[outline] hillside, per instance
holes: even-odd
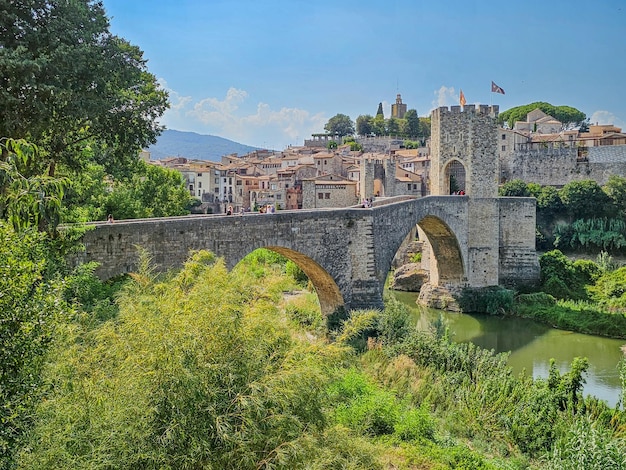
[[[158,160],[166,158],[179,156],[194,159],[219,161],[222,156],[235,153],[242,155],[251,152],[257,148],[245,145],[223,138],[211,135],[203,135],[192,132],[186,132],[168,129],[164,131],[158,139],[156,144],[152,145],[147,149],[151,154],[151,160]]]

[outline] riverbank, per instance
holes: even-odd
[[[611,338],[626,339],[626,316],[622,313],[612,313],[598,308],[587,302],[580,301],[576,302],[559,300],[545,293],[534,293],[516,295],[510,314],[534,320],[559,329]]]

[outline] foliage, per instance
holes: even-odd
[[[528,185],[524,181],[520,179],[516,179],[511,181],[507,182],[500,187],[498,192],[499,196],[508,197],[527,197],[531,195],[528,189]]]
[[[329,121],[325,124],[324,128],[329,134],[334,135],[341,137],[354,134],[354,124],[350,117],[346,115],[342,114],[338,114],[329,119]]]
[[[60,221],[61,203],[66,189],[69,184],[69,179],[49,176],[45,174],[38,174],[33,169],[41,154],[38,147],[23,140],[6,139],[4,143],[0,141],[0,150],[5,158],[0,161],[0,217],[9,221],[16,230],[33,226],[42,231],[48,230],[53,235]]]
[[[545,102],[535,102],[529,104],[512,108],[499,114],[498,118],[499,122],[507,122],[510,129],[512,129],[516,121],[525,121],[527,114],[538,108],[547,114],[555,118],[565,124],[573,124],[580,125],[586,118],[585,114],[575,108],[568,106],[554,106]]]
[[[370,136],[373,132],[372,124],[373,118],[371,115],[358,115],[356,122],[356,133],[361,136]]]
[[[420,122],[416,109],[408,109],[404,117],[406,124],[405,129],[405,133],[406,137],[413,138],[417,138],[422,136]]]
[[[4,10],[0,22],[0,29],[4,32],[0,37],[0,107],[3,111],[3,118],[0,122],[0,135],[26,139],[47,150],[39,159],[33,174],[42,174],[47,167],[49,176],[54,176],[56,163],[62,162],[71,168],[81,168],[88,161],[80,150],[88,143],[96,144],[101,151],[94,153],[92,157],[109,169],[133,163],[137,160],[137,151],[153,142],[161,129],[155,122],[167,107],[167,94],[159,88],[156,78],[148,72],[140,50],[123,39],[110,33],[108,20],[101,3],[91,0],[81,0],[69,2],[52,2],[48,0],[33,0],[28,2],[11,2]]]
[[[522,294],[517,297],[514,309],[515,314],[523,317],[528,318],[565,330],[616,338],[626,338],[626,316],[621,313],[611,313],[608,308],[589,302],[565,300],[557,300],[545,293]]]
[[[334,413],[334,420],[339,424],[355,430],[361,434],[376,436],[393,433],[400,414],[400,406],[395,397],[390,391],[384,390],[374,385],[361,373],[354,370],[345,372],[342,378],[330,386],[330,395],[336,406]]]
[[[514,301],[514,291],[497,286],[480,289],[475,289],[467,288],[463,290],[459,302],[462,311],[466,313],[477,312],[485,312],[492,315],[511,313]]]
[[[228,272],[212,254],[197,252],[187,263],[181,272],[162,283],[151,279],[149,272],[140,272],[136,282],[127,285],[119,298],[120,311],[118,316],[91,329],[68,328],[47,375],[54,392],[39,406],[38,421],[29,445],[22,450],[21,466],[29,468],[91,468],[102,465],[112,468],[134,467],[149,468],[296,468],[306,461],[316,462],[317,449],[311,442],[322,441],[325,425],[323,410],[327,399],[324,391],[332,378],[331,369],[346,357],[346,351],[337,346],[296,338],[279,316],[274,299],[282,284],[281,279],[270,276],[260,283],[244,269]]]
[[[541,188],[540,192],[537,196],[537,208],[538,212],[549,216],[553,217],[563,211],[563,204],[560,198],[558,190],[552,186],[545,186]]]
[[[617,211],[617,216],[621,218],[626,218],[626,178],[618,175],[611,175],[606,183],[602,188],[603,190],[611,200]]]
[[[188,214],[193,199],[187,190],[181,174],[177,171],[139,162],[135,171],[130,177],[116,179],[107,177],[102,166],[91,164],[88,169],[73,177],[74,183],[68,192],[63,216],[67,222],[83,222],[97,220],[105,220],[108,214],[112,214],[115,219],[127,219],[174,216]]]
[[[590,219],[578,219],[569,225],[565,224],[560,224],[555,227],[555,246],[564,249],[585,250],[590,251],[595,249],[599,250],[616,251],[620,250],[626,246],[626,222],[620,218],[592,218]]]
[[[0,435],[0,468],[10,468],[16,446],[23,434],[30,426],[33,410],[44,390],[40,378],[40,373],[44,364],[44,354],[57,331],[57,325],[69,311],[63,301],[61,284],[53,274],[54,270],[49,242],[44,234],[30,228],[20,232],[15,231],[5,223],[0,222]]]
[[[328,142],[326,148],[329,150],[333,150],[338,148],[338,146],[337,142],[333,140]]]
[[[594,284],[587,287],[592,300],[610,311],[626,313],[626,267],[622,267],[615,270],[604,272],[597,280]]]
[[[584,287],[592,281],[591,276],[593,276],[592,269],[585,263],[576,263],[570,260],[560,250],[552,250],[540,256],[539,262],[540,262],[541,273],[540,278],[541,290],[559,299],[585,300],[588,296]]]
[[[324,335],[325,321],[322,315],[316,294],[312,293],[301,293],[286,303],[285,308],[285,314],[296,323],[299,327],[303,328],[320,336]]]
[[[550,456],[545,465],[547,470],[574,469],[597,470],[626,468],[626,441],[622,439],[615,439],[611,432],[603,428],[588,417],[580,417],[575,419],[563,437],[557,440]]]
[[[582,181],[573,181],[565,185],[559,192],[559,194],[565,208],[573,219],[587,219],[609,217],[613,216],[614,212],[614,208],[608,196],[596,182],[592,180],[584,180]]]

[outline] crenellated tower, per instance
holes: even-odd
[[[498,194],[499,161],[497,147],[497,132],[496,119],[500,106],[474,105],[466,105],[463,109],[459,106],[441,107],[433,110],[431,118],[431,195],[447,195],[460,190],[470,197],[483,198],[495,198]]]

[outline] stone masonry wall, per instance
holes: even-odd
[[[526,151],[517,151],[502,158],[502,180],[507,181],[517,179],[542,185],[563,186],[569,182],[590,179],[595,181],[600,185],[605,185],[611,175],[626,176],[626,145],[610,146],[591,147],[587,149],[586,161],[578,161],[578,148],[551,148]]]

